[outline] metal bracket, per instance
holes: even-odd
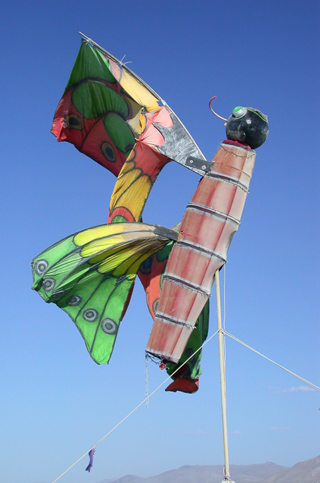
[[[155,227],[155,234],[168,239],[169,240],[177,241],[178,239],[178,232],[174,230],[172,230],[160,225],[154,225]]]
[[[212,162],[197,158],[190,156],[186,159],[185,165],[186,167],[199,173],[199,170],[204,176],[207,172],[211,171],[213,164]]]

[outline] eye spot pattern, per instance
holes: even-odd
[[[71,306],[75,306],[79,305],[82,299],[81,297],[77,295],[74,295],[69,298],[68,297],[67,302],[66,300],[67,305]]]
[[[90,308],[83,312],[83,316],[84,320],[88,321],[89,322],[93,322],[97,319],[98,315],[98,314],[97,310]]]
[[[110,334],[114,334],[116,333],[118,328],[116,324],[112,319],[107,318],[103,320],[102,319],[101,326],[102,329],[105,333]]]
[[[45,291],[49,291],[53,289],[55,284],[55,280],[52,278],[47,278],[42,281],[42,285]]]
[[[113,146],[108,142],[106,141],[101,144],[101,150],[107,160],[113,163],[116,161],[116,157]]]
[[[36,262],[34,267],[35,271],[38,275],[42,275],[44,273],[48,266],[48,262],[46,260],[42,259],[43,260],[39,260]]]
[[[152,310],[154,314],[155,315],[157,311],[159,303],[159,299],[160,300],[158,297],[157,299],[155,299],[152,305]]]
[[[65,293],[65,290],[61,289],[62,290],[59,290],[53,294],[52,293],[52,297],[55,299],[58,299],[62,297]]]

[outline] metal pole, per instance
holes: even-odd
[[[219,269],[215,273],[216,298],[217,300],[217,322],[218,334],[219,352],[220,374],[221,397],[222,413],[223,436],[224,448],[224,459],[225,463],[224,472],[225,476],[223,481],[230,481],[230,470],[229,463],[228,442],[227,430],[226,407],[226,392],[225,369],[224,342],[224,337],[222,329],[221,318],[220,288],[219,273]]]

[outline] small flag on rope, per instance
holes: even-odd
[[[93,457],[96,450],[94,446],[88,453],[89,457],[89,462],[88,466],[87,466],[85,471],[86,471],[90,472],[91,468],[93,465]]]

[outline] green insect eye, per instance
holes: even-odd
[[[247,109],[241,106],[238,106],[234,108],[232,114],[235,118],[240,118],[244,116],[247,112]]]

